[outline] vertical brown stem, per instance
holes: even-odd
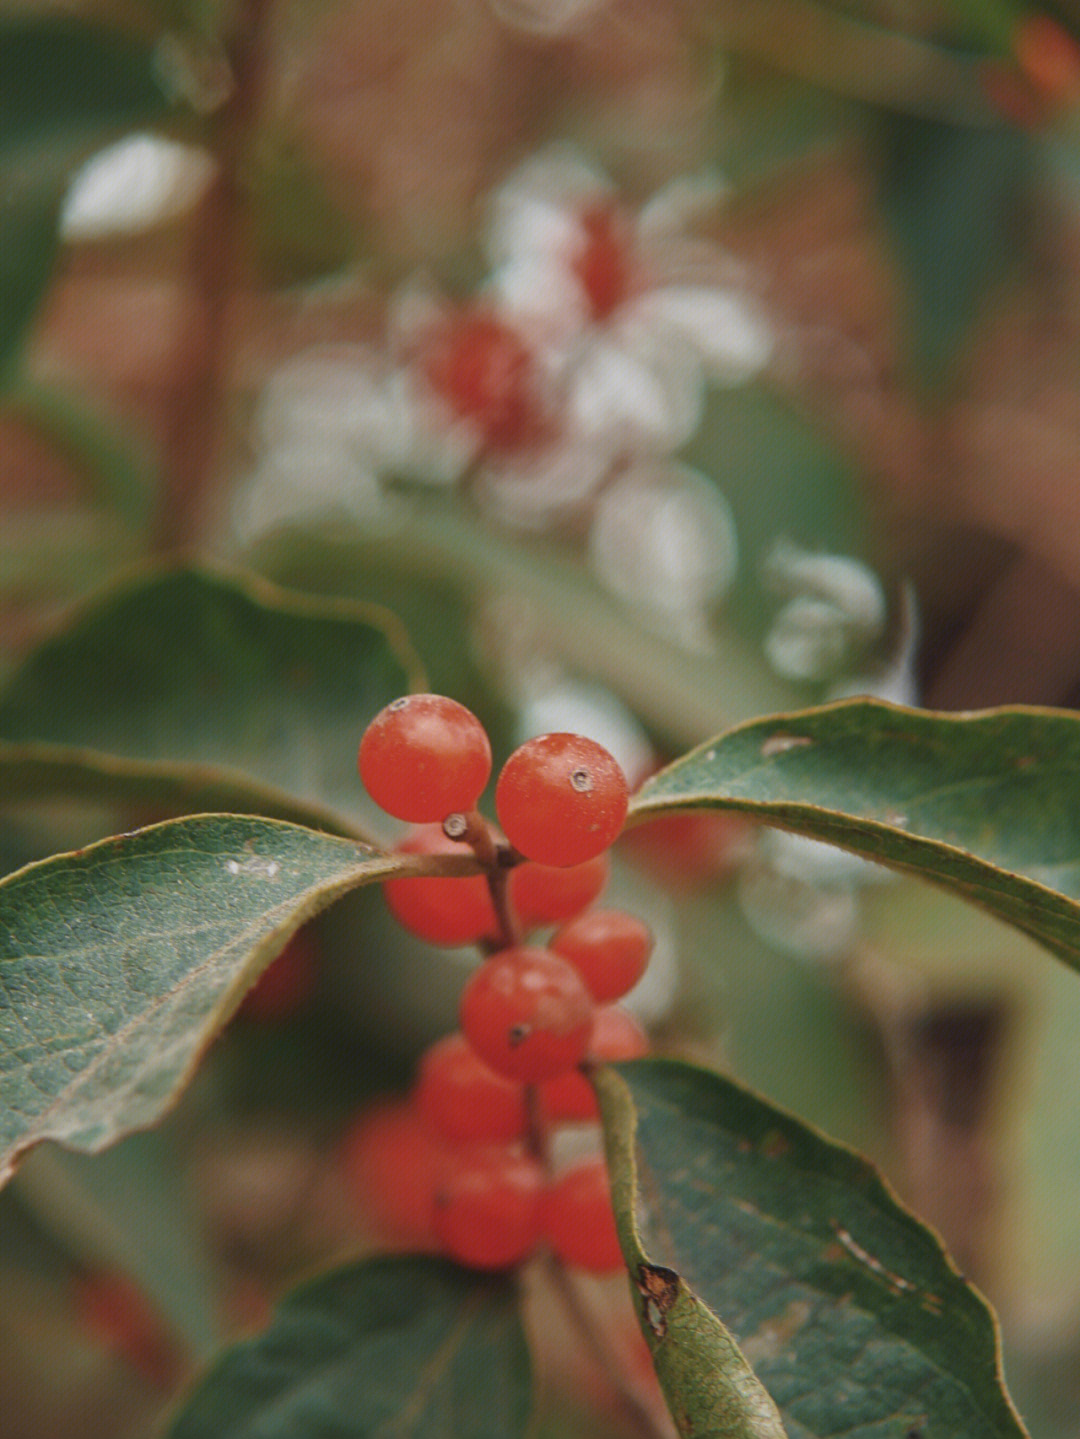
[[[194,217],[187,269],[190,294],[184,329],[178,344],[178,380],[163,447],[163,481],[154,539],[158,549],[173,549],[195,542],[204,531],[210,490],[221,451],[223,400],[229,360],[229,308],[244,272],[245,208],[241,176],[244,156],[261,103],[267,70],[269,17],[273,0],[240,0],[229,56],[234,88],[218,115],[217,172]]]

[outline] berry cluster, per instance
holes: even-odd
[[[596,1061],[632,1058],[647,1052],[646,1036],[629,1013],[615,1004],[642,976],[652,948],[651,931],[629,913],[593,908],[607,878],[607,851],[623,826],[628,800],[626,781],[615,759],[599,745],[578,735],[551,734],[529,741],[512,754],[496,780],[495,801],[501,835],[474,808],[491,775],[491,747],[479,721],[460,705],[439,695],[414,695],[395,701],[374,719],[360,743],[359,771],[369,794],[390,814],[417,824],[397,848],[414,855],[473,854],[482,874],[395,879],[384,886],[388,906],[405,928],[436,944],[479,944],[487,956],[467,983],[460,1004],[460,1028],[425,1052],[409,1103],[369,1112],[351,1135],[346,1160],[354,1182],[406,1242],[435,1243],[458,1261],[484,1269],[519,1264],[542,1242],[567,1264],[603,1272],[621,1263],[603,1160],[596,1156],[555,1174],[551,1160],[553,1138],[560,1124],[596,1121],[596,1101],[584,1071]],[[531,935],[539,927],[554,928],[545,943]]]

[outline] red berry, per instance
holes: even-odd
[[[76,1280],[74,1295],[76,1312],[80,1323],[104,1347],[116,1354],[140,1373],[150,1383],[162,1389],[174,1386],[182,1365],[181,1356],[174,1338],[163,1318],[136,1283],[123,1274],[107,1271],[86,1273]]]
[[[566,1264],[596,1273],[605,1273],[621,1268],[623,1263],[610,1196],[606,1165],[601,1158],[581,1162],[569,1169],[551,1185],[546,1196],[544,1219],[545,1234],[556,1256]]]
[[[635,916],[616,910],[588,910],[560,929],[550,942],[551,949],[571,962],[581,975],[594,999],[602,1002],[620,998],[631,990],[644,973],[654,945],[652,932],[646,924]]]
[[[598,1009],[585,1055],[593,1062],[626,1060],[640,1057],[648,1053],[649,1043],[644,1031],[629,1012],[617,1005],[609,1005]],[[594,1089],[586,1076],[576,1068],[544,1082],[538,1086],[541,1109],[546,1121],[591,1121],[600,1117]]]
[[[509,871],[508,896],[514,913],[525,928],[566,921],[585,910],[601,893],[608,878],[609,862],[605,852],[579,865],[562,867],[526,862]]]
[[[593,320],[604,320],[629,296],[633,275],[630,253],[630,240],[625,222],[614,207],[600,204],[587,209],[581,217],[583,241],[572,267],[586,295]]]
[[[452,946],[466,945],[498,933],[499,925],[486,877],[481,874],[462,877],[425,877],[392,879],[384,883],[383,892],[387,905],[404,928],[433,944]],[[470,846],[448,839],[438,824],[416,829],[394,847],[398,853],[432,855],[470,854]]]
[[[295,933],[245,996],[237,1013],[248,1021],[275,1023],[285,1020],[304,1004],[314,989],[318,975],[318,947],[314,932],[310,926],[305,926]]]
[[[628,806],[628,786],[618,763],[600,744],[579,735],[555,733],[528,740],[509,757],[498,779],[495,797],[496,812],[508,840],[525,858],[557,867],[577,866],[606,851],[622,829]]]
[[[458,1144],[476,1142],[506,1142],[523,1137],[528,1130],[528,1110],[523,1086],[496,1073],[483,1062],[462,1034],[456,1033],[444,1037],[429,1048],[421,1060],[414,1097],[419,1113],[434,1131],[448,1141]]]
[[[1062,103],[1077,96],[1080,91],[1080,46],[1070,33],[1049,15],[1031,14],[1020,20],[1013,34],[1013,51],[1018,65],[1037,93],[1051,103]]]
[[[420,366],[430,387],[446,402],[454,413],[474,423],[485,445],[507,451],[537,439],[542,428],[536,358],[519,334],[489,313],[466,311],[457,315],[428,335]]]
[[[408,822],[441,822],[449,813],[473,809],[491,773],[491,752],[488,738],[478,719],[467,708],[446,697],[429,693],[400,697],[381,711],[366,729],[359,748],[358,770],[369,795],[385,812]]]
[[[685,892],[702,885],[723,882],[735,874],[748,846],[754,824],[739,814],[698,811],[679,815],[662,816],[639,825],[626,833],[620,841],[620,852],[645,867],[653,877],[672,890]]]
[[[444,1144],[428,1130],[414,1106],[400,1099],[374,1104],[360,1115],[343,1140],[341,1165],[346,1185],[360,1212],[395,1246],[413,1249],[430,1247],[434,1242],[434,1207],[436,1183],[447,1152]]]
[[[480,1269],[502,1269],[526,1260],[540,1240],[543,1213],[543,1172],[537,1160],[517,1150],[492,1146],[480,1146],[452,1153],[445,1162],[436,1190],[434,1217],[436,1237],[441,1247],[458,1262]]]
[[[501,1074],[527,1084],[550,1078],[577,1064],[583,1056],[593,1023],[594,1007],[582,979],[567,962],[547,950],[522,946],[505,950],[489,958],[472,975],[461,997],[460,1026],[470,1045],[487,1064]]]

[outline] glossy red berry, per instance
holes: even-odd
[[[455,414],[473,423],[486,447],[509,451],[538,437],[542,427],[537,364],[534,354],[520,335],[492,314],[481,311],[466,311],[451,317],[428,335],[420,363],[428,384]]]
[[[577,1064],[583,1056],[593,1025],[594,1007],[583,981],[569,963],[545,949],[520,946],[493,955],[474,972],[463,992],[460,1007],[460,1026],[470,1045],[487,1064],[501,1074],[529,1085],[551,1077]]]
[[[571,962],[581,975],[594,999],[603,1002],[619,999],[633,988],[644,973],[654,945],[654,938],[648,926],[635,916],[620,911],[593,909],[579,915],[557,932],[550,942],[551,949]]]
[[[585,1057],[592,1062],[628,1060],[648,1054],[649,1042],[645,1032],[629,1012],[618,1005],[606,1005],[597,1010]],[[599,1113],[595,1093],[587,1077],[578,1069],[572,1069],[540,1084],[538,1090],[541,1110],[546,1121],[584,1122],[598,1119]]]
[[[444,1251],[458,1262],[479,1269],[501,1269],[524,1262],[540,1240],[543,1218],[544,1174],[537,1160],[511,1147],[481,1146],[453,1152],[444,1164],[436,1190],[434,1216],[436,1238]]]
[[[433,944],[451,946],[467,945],[498,933],[499,926],[486,877],[480,874],[471,876],[399,878],[386,881],[383,886],[384,898],[391,911],[404,928]],[[447,838],[440,825],[428,825],[415,830],[395,846],[396,853],[434,855],[471,854],[470,847]]]
[[[544,1227],[545,1235],[557,1257],[569,1265],[596,1273],[606,1273],[622,1268],[623,1262],[611,1202],[607,1170],[603,1159],[595,1158],[580,1163],[569,1169],[549,1187],[545,1200]]]
[[[482,1061],[462,1034],[456,1033],[445,1037],[428,1048],[421,1061],[413,1098],[422,1117],[436,1133],[454,1144],[485,1142],[507,1142],[524,1137],[528,1128],[528,1112],[524,1086],[498,1074]]]
[[[386,812],[408,822],[441,822],[449,813],[473,809],[490,776],[492,759],[489,741],[480,722],[467,708],[446,697],[429,693],[400,697],[381,711],[366,729],[359,748],[358,763],[359,774],[371,798]]]
[[[510,871],[508,882],[508,896],[513,911],[525,930],[540,925],[560,923],[578,915],[597,899],[606,884],[609,870],[608,858],[605,852],[579,865],[559,867],[528,862],[520,864]]]
[[[341,1166],[346,1188],[360,1214],[389,1242],[403,1249],[429,1248],[434,1242],[434,1207],[436,1186],[448,1149],[425,1125],[414,1105],[401,1100],[392,1100],[373,1104],[358,1117],[345,1136],[341,1150]]]
[[[496,811],[507,839],[523,856],[542,864],[562,867],[582,864],[607,850],[622,829],[628,806],[628,787],[621,768],[611,754],[597,743],[580,735],[553,733],[527,741],[510,756],[498,779],[495,796]]]

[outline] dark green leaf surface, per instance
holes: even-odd
[[[1035,166],[1032,139],[1017,127],[970,128],[886,112],[881,123],[880,206],[901,265],[915,362],[931,381],[940,372],[978,314],[989,289],[1017,258],[1021,202]]]
[[[107,29],[56,16],[22,17],[0,21],[0,377],[4,374],[38,304],[50,274],[57,243],[57,226],[62,198],[74,165],[97,144],[109,139],[116,130],[162,113],[169,107],[151,46]]]
[[[1019,1439],[1025,1433],[1001,1385],[999,1342],[990,1310],[953,1268],[936,1237],[900,1206],[868,1163],[726,1079],[673,1061],[639,1061],[601,1070],[598,1077],[621,1243],[638,1295],[639,1316],[673,1412],[687,1434],[756,1432],[703,1427],[695,1421],[716,1370],[714,1316],[720,1316],[779,1409],[789,1439]]]
[[[206,814],[123,835],[21,869],[0,883],[0,1181],[9,1176],[19,1154],[46,1137],[76,1148],[95,1150],[159,1118],[193,1071],[203,1049],[235,1009],[245,991],[298,925],[346,891],[401,870],[403,862],[362,845],[275,821]]]
[[[515,1439],[525,1433],[530,1404],[530,1365],[511,1283],[467,1272],[443,1261],[420,1258],[380,1258],[338,1270],[294,1292],[283,1302],[265,1334],[232,1348],[210,1372],[168,1430],[169,1439],[408,1439]]]
[[[310,813],[355,815],[365,803],[355,767],[359,736],[375,713],[414,682],[418,667],[393,617],[364,604],[305,598],[268,585],[195,569],[143,573],[100,596],[13,672],[0,698],[0,738],[13,742],[89,751],[137,763],[116,766],[118,786],[151,779],[146,764],[162,767],[166,780],[156,802],[184,803],[184,789],[203,787],[202,803],[213,796],[215,783],[243,791],[246,779],[279,791],[266,807],[278,814],[287,795]],[[100,762],[97,793],[111,764]],[[191,768],[204,765],[226,773],[213,776]],[[71,761],[72,755],[56,751],[57,765]],[[212,807],[230,807],[231,797]],[[241,808],[260,803],[256,795]]]
[[[1063,710],[1009,709],[962,716],[913,710],[865,700],[852,700],[748,723],[701,746],[651,779],[631,802],[631,821],[686,808],[736,808],[766,823],[839,845],[860,855],[937,882],[1020,928],[1076,968],[1080,961],[1080,716]]]

